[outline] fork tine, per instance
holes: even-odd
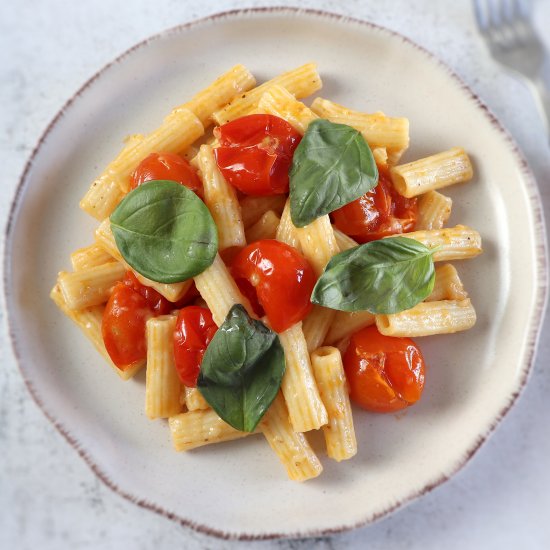
[[[482,32],[486,32],[488,30],[489,26],[486,10],[484,7],[485,2],[482,0],[474,0],[474,8],[477,24],[479,28]]]
[[[504,23],[503,3],[499,0],[488,0],[489,14],[490,26],[495,30],[501,29]]]
[[[515,8],[515,15],[523,21],[528,22],[530,21],[530,19],[532,8],[532,2],[525,0],[514,0]]]

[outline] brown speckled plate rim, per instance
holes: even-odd
[[[13,305],[11,293],[11,245],[14,225],[34,160],[50,133],[74,102],[108,69],[121,61],[138,49],[145,47],[151,42],[188,29],[192,27],[251,16],[273,15],[302,16],[364,26],[397,38],[421,52],[454,79],[494,127],[504,137],[517,161],[525,181],[532,210],[537,258],[537,273],[536,304],[531,320],[524,360],[515,389],[508,402],[496,416],[486,433],[480,435],[474,445],[465,452],[463,460],[458,462],[450,473],[443,474],[428,483],[422,490],[411,493],[405,498],[356,523],[328,529],[309,530],[304,532],[251,534],[244,532],[228,532],[195,522],[168,511],[154,503],[140,498],[118,487],[95,463],[93,459],[61,422],[50,414],[37,390],[26,376],[21,361],[16,329],[10,321],[10,309],[6,307],[9,334],[14,355],[25,383],[35,402],[59,432],[84,460],[95,474],[112,490],[132,502],[197,531],[224,539],[255,540],[324,536],[339,533],[369,524],[386,516],[445,482],[462,468],[474,455],[515,403],[527,381],[533,364],[547,298],[547,257],[546,236],[543,212],[537,184],[526,160],[513,139],[490,110],[453,70],[430,52],[401,34],[376,24],[354,18],[319,10],[288,7],[261,7],[232,10],[218,13],[166,30],[140,42],[122,54],[91,77],[64,105],[47,127],[30,156],[18,184],[10,209],[5,232],[4,249],[4,298],[6,306]]]

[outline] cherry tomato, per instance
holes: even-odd
[[[405,408],[420,399],[424,385],[425,371],[424,360],[420,350],[411,339],[384,336],[380,334],[375,326],[369,326],[355,333],[351,338],[343,359],[346,374],[350,389],[350,398],[363,408],[376,412],[392,412]]]
[[[301,135],[284,120],[273,115],[257,114],[242,117],[216,128],[215,134],[220,142],[220,147],[214,149],[217,164],[227,181],[245,194],[254,195],[270,195],[286,193],[289,189],[289,180],[288,175],[294,151],[301,140]]]
[[[178,182],[200,195],[202,192],[202,184],[196,172],[184,158],[174,153],[150,153],[138,166],[132,175],[131,187],[134,189],[138,186],[147,181],[156,180],[169,180]]]
[[[248,299],[255,314],[260,318],[264,316],[265,312],[258,300],[256,290],[247,279],[240,278],[236,280],[237,286],[243,295]],[[231,246],[219,252],[222,259],[230,269],[237,255],[245,248],[241,246]]]
[[[176,328],[174,334],[174,355],[176,368],[180,379],[185,386],[195,387],[205,351],[217,330],[217,327],[213,320],[209,309],[197,306],[189,306],[180,310],[176,323]]]
[[[351,236],[361,243],[379,239],[385,236],[412,231],[415,225],[417,216],[417,198],[408,199],[396,193],[389,176],[385,170],[379,170],[379,181],[377,186],[358,199],[333,212],[332,216],[334,223],[338,229]]]
[[[125,284],[140,294],[144,297],[151,312],[155,316],[167,314],[176,307],[174,303],[170,302],[154,289],[140,283],[135,275],[132,271],[127,271],[123,281]]]
[[[235,257],[232,267],[232,273],[238,284],[240,280],[245,280],[255,288],[259,303],[265,311],[273,330],[281,332],[303,319],[309,312],[312,306],[310,298],[316,279],[312,268],[305,258],[294,248],[284,243],[273,240],[261,240],[247,246]]]
[[[114,364],[123,371],[129,368],[137,362],[146,358],[147,352],[146,348],[145,329],[146,321],[154,315],[145,297],[125,282],[120,282],[114,288],[104,311],[102,323],[102,334],[106,349]]]

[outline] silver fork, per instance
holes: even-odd
[[[542,79],[542,69],[548,54],[545,49],[533,26],[530,5],[526,0],[474,0],[475,13],[479,29],[496,61],[526,78],[533,92],[546,125],[547,134],[550,133],[550,93]]]

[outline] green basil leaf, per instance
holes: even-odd
[[[238,304],[233,306],[207,348],[203,358],[197,384],[198,389],[208,403],[224,421],[240,431],[253,432],[278,392],[285,369],[284,351],[277,335],[261,322],[251,319],[242,305]]]
[[[139,273],[152,280],[163,283],[174,283],[188,279],[202,272],[213,263],[218,247],[218,238],[216,225],[207,207],[193,191],[176,182],[164,180],[157,180],[144,183],[126,195],[110,217],[111,226],[118,249],[128,264]]]
[[[345,311],[367,310],[373,313],[391,314],[411,308],[429,296],[433,289],[435,278],[432,250],[415,240],[403,237],[395,237],[370,242],[340,253],[331,259],[313,290],[311,302],[330,308]]]
[[[302,227],[310,223],[320,216],[327,214],[355,200],[376,186],[378,181],[378,170],[369,146],[360,132],[346,125],[333,123],[322,118],[312,122],[294,153],[291,169],[289,174],[290,184],[290,198],[291,218],[295,226]]]

